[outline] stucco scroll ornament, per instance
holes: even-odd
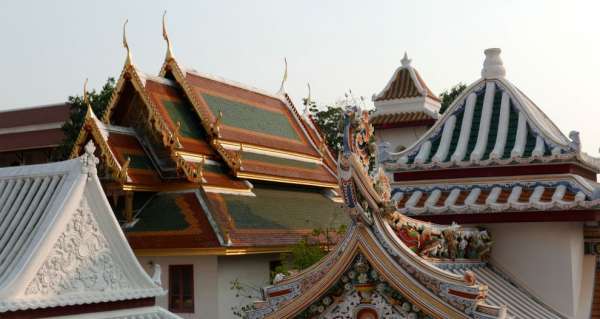
[[[97,168],[96,166],[99,162],[99,160],[94,154],[96,147],[91,139],[85,146],[85,154],[81,158],[82,166],[81,170],[82,174],[87,174],[89,180],[92,176],[97,174]]]
[[[103,292],[112,290],[129,288],[130,286],[122,271],[115,263],[107,241],[100,229],[85,199],[84,199],[67,224],[43,264],[27,287],[25,295],[45,295],[49,294],[60,295],[75,292]]]

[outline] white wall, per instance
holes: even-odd
[[[591,317],[591,312],[594,290],[595,279],[596,271],[596,256],[592,255],[584,255],[583,264],[582,278],[581,289],[577,314],[576,317],[578,319],[586,319]]]
[[[218,311],[219,319],[231,319],[236,318],[233,314],[231,307],[248,304],[251,300],[244,298],[239,298],[235,297],[236,291],[230,289],[232,281],[238,279],[242,284],[251,286],[259,289],[269,284],[270,276],[269,265],[270,261],[278,260],[281,254],[259,254],[257,255],[233,256],[218,256],[218,282],[219,290]],[[259,293],[257,297],[261,297]]]
[[[414,127],[397,128],[379,129],[375,129],[376,143],[381,144],[382,142],[386,142],[390,143],[389,152],[396,152],[397,146],[402,145],[407,148],[419,139],[423,134],[427,132],[428,128],[427,126],[418,126]]]
[[[154,270],[149,266],[150,261],[160,264],[162,272],[162,287],[168,291],[169,277],[169,265],[194,265],[194,294],[195,298],[194,302],[195,310],[194,314],[187,314],[177,313],[182,317],[188,319],[231,319],[238,318],[233,315],[232,306],[249,304],[251,300],[235,297],[236,291],[231,289],[231,282],[238,278],[241,283],[258,288],[261,288],[269,284],[270,274],[269,265],[270,261],[279,260],[280,254],[260,254],[256,255],[230,256],[180,256],[156,257],[142,256],[137,259],[151,276]],[[167,295],[157,298],[157,305],[168,309],[168,299]]]
[[[528,223],[494,224],[484,226],[491,231],[494,242],[491,256],[493,263],[508,273],[526,288],[555,309],[570,318],[575,318],[579,307],[579,301],[583,279],[589,280],[589,274],[583,274],[584,263],[583,246],[583,223],[551,222],[544,223]]]
[[[187,319],[211,319],[218,318],[218,281],[217,274],[218,260],[216,256],[183,256],[151,257],[143,256],[138,258],[143,267],[144,267],[151,276],[153,271],[149,265],[150,261],[160,264],[162,272],[162,287],[168,291],[169,277],[169,265],[187,265],[192,264],[194,267],[194,293],[195,299],[194,301],[195,313],[191,314],[185,314],[179,313],[180,316]],[[168,310],[168,294],[158,298],[156,304]]]

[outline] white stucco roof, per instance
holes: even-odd
[[[96,174],[97,159],[93,156],[94,144],[88,144],[84,155],[76,159],[56,163],[6,168],[0,168],[0,312],[145,298],[156,297],[165,293],[142,269],[129,246],[109,205]]]

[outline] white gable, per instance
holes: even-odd
[[[166,292],[153,282],[138,263],[125,238],[104,194],[96,173],[97,159],[93,156],[94,144],[87,144],[85,156],[64,162],[0,169],[0,312],[123,300],[153,297],[162,295]]]

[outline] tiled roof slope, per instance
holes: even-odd
[[[193,248],[248,247],[264,247],[292,245],[311,233],[315,229],[336,228],[349,222],[347,216],[342,210],[339,203],[333,201],[317,189],[275,186],[258,184],[254,186],[251,193],[247,195],[216,193],[203,194],[199,191],[175,192],[159,193],[144,201],[135,217],[138,221],[125,230],[130,243],[134,249]]]
[[[384,128],[387,126],[391,126],[404,123],[408,124],[413,123],[423,123],[432,124],[435,122],[436,118],[424,112],[415,111],[417,112],[401,112],[397,113],[377,114],[371,117],[371,124],[376,128]]]
[[[439,101],[439,99],[427,86],[419,74],[414,68],[402,66],[396,70],[394,74],[382,92],[377,95],[374,100],[377,101],[381,101],[399,99],[417,97],[428,97],[437,101]]]
[[[93,155],[94,145],[89,143],[84,156],[71,160],[57,163],[9,168],[0,168],[0,312],[85,304],[154,297],[164,294],[162,288],[155,284],[140,266],[128,245],[104,194],[96,173],[96,159]]]
[[[427,184],[423,183],[407,185],[397,184],[392,193],[398,210],[408,215],[430,215],[489,212],[494,213],[516,211],[543,211],[600,209],[600,200],[596,194],[599,188],[597,184],[576,175],[566,175],[544,180],[528,179],[493,181],[480,180],[465,182]]]
[[[397,154],[397,160],[386,164],[388,169],[397,170],[413,170],[437,168],[465,167],[567,161],[578,161],[591,170],[600,171],[600,161],[581,152],[578,132],[571,133],[572,139],[568,139],[544,113],[527,97],[500,74],[484,77],[469,86],[452,104],[441,119],[411,147]]]
[[[472,271],[479,282],[488,286],[487,301],[495,305],[507,305],[509,318],[520,319],[539,318],[552,319],[561,319],[566,317],[561,315],[540,301],[524,289],[516,284],[507,276],[488,264],[477,264],[473,265],[451,265],[451,267],[441,267],[452,273],[459,275],[464,275],[466,271]]]
[[[65,121],[69,118],[70,112],[70,105],[65,102],[60,104],[52,105],[21,109],[14,110],[0,111],[0,152],[36,149],[54,147],[59,145],[64,138],[64,134],[61,128]]]
[[[248,88],[240,84],[195,71],[182,69],[172,58],[165,65],[161,74],[167,76],[171,74],[179,84],[194,107],[205,129],[210,133],[213,144],[221,147],[225,150],[219,153],[232,160],[225,161],[239,178],[289,182],[324,187],[335,187],[336,182],[335,175],[331,167],[331,156],[324,151],[319,142],[314,140],[312,133],[285,94],[278,96],[255,89]],[[255,153],[254,157],[261,156],[260,165],[244,165],[246,153]],[[307,170],[307,164],[311,164],[312,168]],[[306,166],[299,170],[299,165]]]

